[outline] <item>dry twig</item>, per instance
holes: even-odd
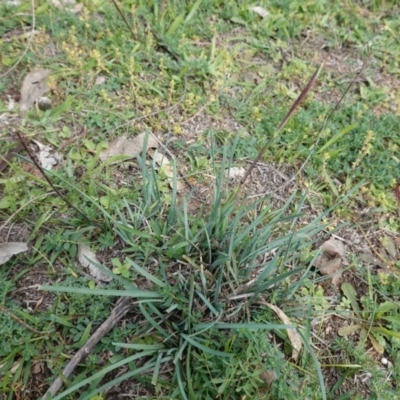
[[[108,318],[93,334],[82,348],[75,354],[62,371],[62,375],[64,379],[70,376],[78,364],[90,354],[96,345],[117,323],[129,310],[132,306],[130,297],[124,297],[115,307]],[[63,382],[61,378],[57,377],[42,398],[42,400],[46,400],[48,395],[55,396],[62,386]]]

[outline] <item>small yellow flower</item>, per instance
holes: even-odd
[[[183,130],[181,126],[177,124],[174,124],[173,129],[172,129],[174,134],[179,135],[183,134]]]

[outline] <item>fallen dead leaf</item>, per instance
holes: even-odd
[[[32,366],[32,370],[33,374],[37,374],[41,372],[42,371],[41,364],[40,362],[36,361],[35,361]]]
[[[269,15],[268,11],[264,8],[259,6],[251,6],[253,7],[249,7],[249,10],[254,12],[256,13],[263,18],[264,18]]]
[[[352,325],[350,326],[343,326],[338,329],[338,335],[344,337],[346,337],[356,332],[362,328],[362,325]]]
[[[246,173],[246,169],[242,167],[237,167],[233,166],[235,167],[231,167],[225,171],[225,177],[232,179],[242,178],[245,174]]]
[[[106,81],[106,77],[102,75],[98,75],[96,78],[95,83],[95,85],[101,85],[105,83]]]
[[[13,375],[18,369],[20,365],[20,361],[16,361],[16,363],[15,361],[11,369],[10,370],[10,371]]]
[[[397,257],[397,252],[396,245],[388,236],[384,236],[380,238],[380,240],[381,244],[386,251],[392,258],[396,259]]]
[[[345,249],[344,245],[341,241],[331,237],[330,239],[322,244],[320,248],[322,252],[316,261],[315,265],[320,271],[322,275],[330,275],[335,274],[332,279],[332,283],[336,284],[341,275],[342,270],[341,267],[342,261],[345,261],[344,257],[345,253]]]
[[[368,336],[374,348],[378,353],[382,355],[383,354],[385,349],[383,344],[379,342],[378,336],[376,339],[373,335],[373,333],[372,333]]]
[[[40,151],[37,155],[39,163],[40,164],[42,168],[49,170],[53,169],[53,167],[59,164],[61,160],[61,156],[59,153],[55,152],[53,148],[50,146],[44,145],[37,141],[33,141],[38,145]]]
[[[37,302],[34,308],[34,312],[38,312],[37,311],[40,307],[44,300],[44,296],[42,296]]]
[[[302,343],[301,338],[296,329],[292,328],[287,330],[288,336],[292,346],[292,357],[294,361],[297,361],[301,351],[302,347]],[[266,302],[260,302],[273,310],[277,315],[282,322],[286,325],[292,325],[291,321],[285,313],[281,309],[274,305]]]
[[[85,4],[81,3],[76,3],[76,0],[53,0],[51,1],[53,5],[53,6],[61,10],[68,10],[75,14],[77,14],[81,12]]]
[[[260,378],[269,386],[277,379],[277,375],[276,375],[275,371],[271,370],[263,370],[260,375]],[[262,369],[265,367],[262,365],[260,365],[260,368]]]
[[[174,182],[174,172],[173,167],[170,162],[167,156],[166,155],[161,153],[156,150],[151,150],[150,152],[149,150],[149,155],[154,159],[156,163],[159,167],[159,173],[167,178],[170,186],[173,190]],[[176,188],[178,192],[182,191],[183,187],[182,183],[177,179],[176,180]]]
[[[28,248],[27,244],[23,242],[7,242],[9,243],[4,243],[0,244],[0,265],[1,265],[7,262],[12,256],[22,252],[27,252]]]
[[[15,101],[13,97],[9,95],[7,95],[8,101],[7,107],[6,107],[8,111],[12,111],[14,109],[15,105]]]
[[[12,7],[16,7],[20,5],[21,3],[21,1],[17,0],[7,0],[6,2],[7,6]]]
[[[98,260],[95,254],[88,245],[82,244],[78,244],[78,259],[80,264],[84,267],[89,269],[89,274],[95,279],[105,282],[110,282],[113,278],[104,273],[92,263],[102,264]]]
[[[120,155],[124,155],[133,158],[137,155],[140,155],[143,151],[144,146],[146,145],[146,151],[151,148],[158,148],[158,142],[155,137],[151,134],[144,132],[133,138],[129,138],[125,135],[113,141],[109,144],[109,148],[101,152],[100,156],[100,160],[103,161],[107,160],[109,158]],[[147,138],[147,144],[146,141],[146,136]]]
[[[36,100],[50,90],[50,88],[47,84],[46,81],[52,71],[48,69],[38,69],[28,73],[25,77],[23,81],[21,89],[20,110],[21,113],[26,113],[32,106]]]
[[[376,257],[371,253],[363,253],[359,255],[360,260],[368,264],[372,265],[376,265],[384,269],[388,267],[387,266],[383,261]]]

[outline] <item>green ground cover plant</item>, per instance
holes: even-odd
[[[302,1],[222,2],[214,0],[178,1],[82,1],[77,12],[47,0],[0,4],[0,243],[27,242],[30,250],[0,265],[0,399],[40,399],[60,374],[63,388],[48,399],[109,399],[128,394],[135,398],[220,399],[393,399],[399,388],[398,324],[399,287],[398,270],[398,205],[394,191],[398,177],[400,88],[396,79],[400,70],[399,9],[397,1]],[[337,287],[315,267],[320,244],[333,233],[341,237],[353,254]],[[103,337],[69,377],[62,375],[63,368],[105,322],[119,297],[130,297],[135,306]],[[52,107],[43,110],[36,103],[23,114],[19,105],[24,77],[37,67],[50,70],[47,93]],[[158,150],[143,147],[132,157],[101,158],[115,139],[137,137],[144,132],[157,136]],[[53,188],[18,144],[17,131],[37,158],[41,145],[48,145],[63,158],[57,167],[46,172]],[[324,62],[319,78],[297,112],[278,135],[277,128],[311,75]],[[112,280],[106,283],[82,267],[81,244],[87,244],[100,259],[90,263]],[[237,191],[239,178],[232,179],[234,168],[247,168],[267,142],[268,146],[249,180]],[[365,251],[361,240],[376,258],[361,262]],[[348,92],[331,117],[325,121],[347,88]],[[390,249],[380,240],[383,236],[392,238]],[[280,173],[274,175],[265,167],[271,165]]]

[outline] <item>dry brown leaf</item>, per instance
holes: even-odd
[[[371,334],[368,336],[374,348],[379,354],[383,354],[384,352],[384,346]]]
[[[333,278],[333,283],[337,283],[338,280],[341,274],[341,264],[344,258],[345,252],[345,248],[343,243],[332,236],[328,241],[324,242],[321,246],[322,253],[321,254],[316,261],[315,265],[320,271],[322,275],[329,275],[336,274]]]
[[[397,252],[396,245],[389,237],[385,236],[384,236],[380,238],[380,240],[381,244],[386,251],[392,258],[396,259],[397,257]]]
[[[256,13],[263,18],[265,18],[269,14],[267,10],[265,8],[258,6],[251,6],[253,7],[249,7],[249,10],[254,12]]]
[[[34,361],[32,366],[32,370],[33,374],[37,374],[41,372],[42,371],[41,364],[40,362],[36,361]]]
[[[95,85],[103,85],[106,81],[106,77],[102,75],[98,75],[96,78],[95,83]]]
[[[16,361],[16,363],[15,361],[11,369],[10,370],[11,373],[13,374],[17,371],[20,366],[20,361]]]
[[[0,244],[0,265],[1,265],[7,262],[12,256],[22,252],[27,252],[28,248],[27,244],[23,242],[7,242],[9,243],[4,243]]]
[[[241,178],[245,175],[246,171],[246,169],[242,167],[237,167],[233,166],[235,167],[231,167],[225,171],[225,177],[229,177],[230,179],[234,179]]]
[[[132,158],[136,157],[136,155],[140,155],[143,151],[144,145],[145,147],[146,136],[148,136],[147,140],[147,144],[146,151],[151,148],[158,148],[158,142],[155,137],[151,134],[144,132],[133,138],[129,138],[125,135],[113,141],[109,144],[109,148],[101,152],[100,156],[100,160],[104,161],[111,157],[122,155],[128,156]]]
[[[57,8],[61,10],[68,10],[75,14],[77,14],[81,12],[85,4],[81,3],[76,3],[76,0],[52,0],[52,4]]]
[[[50,146],[44,145],[37,141],[33,141],[38,145],[40,151],[37,155],[40,166],[45,169],[50,170],[61,162],[61,155],[57,152]]]
[[[159,167],[159,172],[168,179],[169,184],[172,189],[173,189],[174,181],[174,172],[173,167],[170,162],[167,156],[157,151],[149,151],[149,155],[154,159],[156,163]],[[178,192],[182,191],[183,187],[182,183],[177,179],[176,182],[176,187]]]
[[[80,263],[83,267],[88,268],[91,276],[95,279],[105,282],[109,282],[113,279],[110,276],[104,273],[93,264],[92,265],[91,261],[98,264],[102,264],[98,260],[95,254],[88,245],[82,244],[78,244],[78,259]]]
[[[26,113],[32,106],[36,100],[50,90],[50,88],[47,84],[46,81],[52,71],[48,69],[38,69],[28,73],[25,77],[23,81],[21,89],[20,110],[21,113]]]
[[[260,375],[260,377],[269,387],[277,378],[277,376],[274,370],[263,370]],[[264,366],[262,365],[259,366],[261,367],[259,368],[264,369]]]
[[[288,336],[292,346],[292,357],[294,361],[297,361],[301,351],[302,347],[302,343],[301,338],[296,329],[292,328],[287,329]],[[277,315],[282,322],[286,325],[292,325],[291,321],[285,313],[281,309],[274,305],[266,302],[261,302],[273,310]]]
[[[7,107],[6,107],[8,111],[12,111],[15,107],[15,101],[13,97],[9,95],[7,95],[8,101]]]
[[[370,253],[363,253],[359,255],[360,260],[368,264],[372,265],[376,265],[382,268],[386,268],[387,265],[381,260]]]
[[[35,305],[34,309],[34,313],[35,312],[39,309],[42,304],[44,300],[44,296],[42,296],[37,302]]]
[[[339,328],[338,331],[338,335],[344,337],[346,337],[356,332],[362,328],[362,325],[353,325],[349,326],[344,326]]]

